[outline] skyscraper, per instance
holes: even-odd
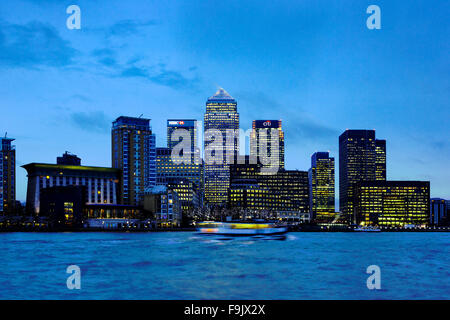
[[[16,139],[7,138],[5,134],[5,138],[0,138],[0,207],[0,214],[12,213],[14,208],[16,199],[15,170],[15,146],[10,143]]]
[[[311,158],[311,167],[309,171],[310,201],[310,209],[313,218],[319,221],[328,220],[334,217],[335,213],[335,162],[333,157],[330,157],[328,152],[315,152]]]
[[[156,185],[156,145],[155,136],[152,132],[150,125],[150,119],[127,117],[122,116],[113,121],[112,132],[112,166],[122,170],[122,178],[120,182],[120,204],[131,205],[141,205],[145,191]]]
[[[366,181],[385,180],[385,174],[386,170],[382,170],[383,164],[385,168],[385,152],[383,157],[383,142],[376,142],[375,135],[375,130],[347,130],[339,136],[339,184],[340,210],[344,217],[355,222],[353,202],[354,202],[354,184],[360,181]],[[381,169],[377,175],[377,167]],[[385,149],[385,141],[384,143],[384,151]],[[379,147],[377,151],[377,143]]]
[[[207,100],[206,105],[206,112],[204,116],[205,148],[205,167],[204,165],[205,174],[204,178],[205,182],[205,200],[211,204],[224,204],[227,200],[228,189],[230,184],[229,160],[234,161],[239,153],[239,114],[237,111],[237,101],[227,93],[224,89],[220,88],[216,93]],[[208,155],[208,150],[214,145],[221,148],[221,152],[211,151],[211,156],[216,157],[214,163]],[[218,137],[217,133],[222,135]],[[236,135],[231,135],[232,132]]]
[[[285,153],[284,146],[284,133],[282,129],[282,124],[281,120],[253,120],[252,131],[250,137],[250,155],[258,157],[258,162],[262,164],[261,157],[266,156],[269,158],[277,157],[277,169],[284,169],[285,161],[284,157]],[[267,168],[273,167],[275,163],[271,162],[271,163],[262,165]],[[273,137],[273,132],[277,135]],[[274,141],[275,145],[271,145]]]
[[[381,181],[383,181],[387,179],[386,170],[386,140],[377,140],[379,139],[375,140],[376,154],[376,180]]]
[[[179,129],[184,130],[188,133],[190,140],[190,150],[189,148],[192,163],[197,159],[198,162],[199,158],[199,150],[197,142],[197,120],[189,119],[168,119],[167,122],[167,146],[170,151],[183,139],[180,136],[178,140],[173,134]]]

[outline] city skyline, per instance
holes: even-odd
[[[448,28],[444,2],[435,2],[436,11],[426,10],[430,6],[424,2],[409,4],[407,8],[398,3],[378,2],[383,12],[383,29],[372,32],[365,27],[365,6],[353,2],[342,8],[338,3],[292,4],[281,3],[275,8],[269,3],[248,4],[253,16],[252,22],[243,20],[246,13],[235,9],[236,3],[203,4],[195,3],[189,8],[179,2],[171,8],[134,1],[135,7],[116,1],[109,1],[108,5],[122,10],[94,7],[87,1],[79,1],[83,16],[82,30],[67,30],[65,23],[65,6],[49,1],[41,7],[31,0],[23,0],[20,8],[10,3],[0,4],[1,34],[6,41],[1,42],[0,68],[7,71],[0,74],[2,115],[0,125],[15,141],[17,148],[17,200],[25,201],[26,195],[26,172],[19,165],[33,162],[52,163],[55,157],[67,150],[77,154],[87,165],[110,166],[110,123],[120,115],[151,117],[158,147],[164,146],[166,120],[174,118],[202,119],[205,99],[221,85],[238,101],[241,126],[244,130],[251,128],[252,119],[282,119],[285,136],[286,169],[308,170],[311,156],[315,151],[330,151],[330,155],[336,158],[336,177],[338,177],[338,136],[346,129],[377,129],[377,135],[387,140],[387,169],[389,180],[431,180],[431,197],[450,198],[448,161],[450,157],[448,141],[449,130],[445,120],[449,120],[447,78],[448,59],[430,47],[448,48],[446,32],[434,32],[439,28]],[[50,55],[42,54],[48,49],[29,38],[53,40]],[[421,33],[410,32],[411,15]],[[227,23],[237,19],[244,21],[239,27]],[[204,17],[207,12],[213,12],[214,23]],[[277,21],[270,31],[266,25],[268,21]],[[36,48],[33,52],[19,50],[27,47]],[[168,28],[176,20],[178,28]],[[299,29],[290,30],[295,21]]]

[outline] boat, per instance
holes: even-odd
[[[361,232],[380,232],[381,230],[381,229],[375,226],[358,226],[358,227],[354,229],[354,231]]]
[[[235,222],[223,222],[205,221],[197,224],[197,230],[200,234],[205,235],[236,236],[250,236],[254,238],[262,238],[276,236],[284,236],[285,233],[287,233],[287,227],[283,226],[279,226],[272,222],[241,222],[243,221]]]

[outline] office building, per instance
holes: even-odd
[[[14,213],[15,206],[16,202],[16,186],[15,157],[15,146],[11,143],[16,139],[7,138],[5,134],[5,138],[0,138],[0,215],[5,214],[10,214]]]
[[[200,162],[200,155],[198,146],[197,129],[197,120],[189,119],[168,119],[167,122],[167,146],[170,151],[182,141],[182,137],[187,136],[188,140],[184,142],[186,145],[186,151],[189,151],[189,157],[192,164]],[[176,156],[183,156],[183,153]],[[178,134],[176,130],[180,130]]]
[[[206,203],[220,205],[226,203],[230,184],[230,179],[229,164],[236,159],[239,152],[239,114],[237,111],[237,101],[227,93],[224,89],[220,88],[216,93],[207,100],[206,105],[206,112],[204,116],[205,148],[204,180],[205,196]],[[211,155],[216,157],[216,161],[212,162],[212,157],[209,157],[208,152],[213,144],[221,147],[221,157],[212,150]],[[213,137],[217,131],[221,133],[221,137]]]
[[[71,186],[56,186],[44,188],[40,191],[40,217],[47,216],[51,226],[81,226],[83,221],[83,209],[86,202],[86,186],[76,185]]]
[[[360,181],[373,181],[377,180],[382,181],[386,171],[384,168],[384,174],[382,168],[386,166],[385,153],[383,158],[383,151],[385,148],[381,142],[377,143],[375,136],[375,130],[347,130],[339,136],[339,189],[340,211],[345,219],[355,222],[353,202],[354,192],[354,185]],[[377,175],[377,166],[381,170]]]
[[[230,165],[230,174],[231,180],[228,198],[228,203],[230,208],[241,208],[262,211],[280,212],[281,211],[297,211],[303,213],[309,213],[309,197],[308,172],[304,171],[290,170],[280,170],[275,174],[269,175],[261,173],[261,165],[248,160],[251,159],[246,155],[244,164],[236,164]]]
[[[284,133],[282,129],[282,124],[281,120],[253,120],[252,127],[252,131],[250,137],[250,155],[257,157],[259,163],[260,163],[266,168],[276,169],[274,170],[268,170],[268,173],[273,173],[280,169],[284,169],[285,163],[285,154]]]
[[[51,187],[80,186],[85,186],[85,193],[86,204],[118,204],[119,182],[121,178],[121,171],[118,169],[103,167],[96,167],[76,165],[47,164],[39,163],[32,163],[21,166],[26,169],[28,175],[27,196],[27,213],[40,215],[40,194],[42,190]]]
[[[311,167],[309,171],[310,210],[312,218],[318,221],[329,221],[335,217],[335,163],[334,158],[329,156],[329,152],[315,152],[311,158]]]
[[[436,226],[443,224],[447,219],[448,206],[448,202],[444,199],[438,198],[432,198],[430,201],[430,224]]]
[[[360,181],[355,184],[354,206],[355,214],[355,223],[359,225],[369,225],[402,227],[406,225],[428,225],[430,213],[430,183],[427,181]]]
[[[182,179],[187,179],[195,184],[195,188],[197,191],[199,196],[201,197],[203,193],[203,164],[200,162],[199,164],[193,163],[183,164],[185,163],[174,163],[171,157],[171,152],[169,148],[156,148],[157,159],[156,163],[157,167],[157,185],[164,185],[171,181]]]
[[[182,218],[181,204],[179,200],[178,195],[175,191],[170,189],[162,185],[154,187],[145,194],[144,203],[144,211],[149,214],[151,214],[156,221],[158,227],[177,227],[181,226]]]
[[[156,185],[156,144],[155,137],[150,126],[150,119],[126,117],[122,116],[114,121],[112,127],[112,167],[121,170],[120,188],[119,192],[120,196],[119,203],[126,205],[142,205],[143,197],[146,189],[150,189]]]
[[[386,140],[380,140],[376,139],[375,142],[376,154],[375,167],[376,165],[375,179],[381,181],[383,181],[387,179],[386,168]]]
[[[196,184],[190,180],[185,178],[179,178],[175,179],[167,179],[167,188],[172,190],[176,192],[181,206],[182,213],[184,216],[188,216],[192,214],[195,208],[199,208],[202,203],[201,198],[201,194]]]

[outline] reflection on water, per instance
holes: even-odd
[[[0,275],[0,299],[450,299],[450,268],[449,253],[450,235],[445,233],[288,233],[283,242],[247,237],[230,238],[205,236],[187,232],[169,232],[161,233],[0,233],[0,256],[2,265]],[[73,264],[81,266],[81,290],[68,290],[66,286],[66,267]],[[366,268],[374,263],[381,268],[381,290],[368,290],[366,286]]]

